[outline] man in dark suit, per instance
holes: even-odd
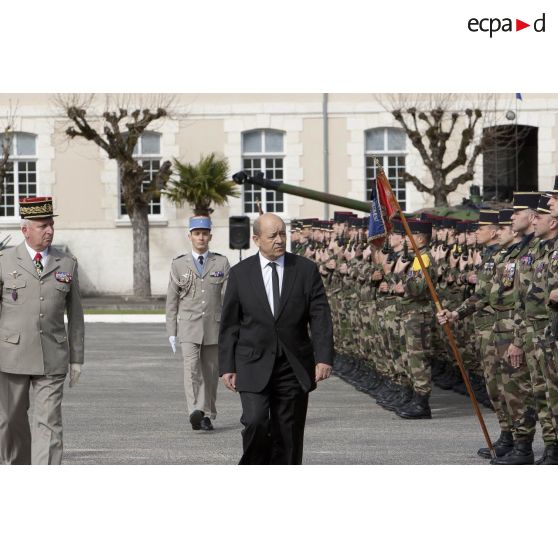
[[[239,464],[298,464],[302,462],[303,438],[309,392],[316,388],[316,383],[330,376],[333,362],[333,337],[330,310],[321,278],[315,264],[307,259],[286,252],[286,224],[275,214],[264,214],[254,222],[253,239],[259,249],[259,253],[239,263],[231,269],[223,304],[219,340],[219,364],[220,374],[226,387],[240,393],[243,412],[241,419],[243,426],[243,455]]]

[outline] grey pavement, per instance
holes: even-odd
[[[192,431],[188,421],[182,384],[182,358],[171,353],[163,324],[96,324],[86,324],[86,361],[80,383],[71,390],[66,386],[63,406],[65,441],[64,464],[236,464],[240,456],[241,444],[240,405],[239,396],[219,385],[218,414],[213,432]],[[453,392],[435,391],[432,398],[433,420],[406,421],[379,407],[370,396],[357,391],[336,376],[321,383],[311,395],[306,430],[304,464],[470,464],[482,465],[488,462],[476,456],[477,448],[484,445],[483,437],[468,399]],[[492,412],[482,409],[492,438],[497,436],[497,425]],[[536,448],[538,456],[542,453],[540,441]]]
[[[164,296],[139,297],[132,295],[89,295],[82,298],[82,302],[83,306],[86,311],[102,310],[123,311],[131,311],[136,312],[141,310],[156,311],[164,312],[166,297]]]

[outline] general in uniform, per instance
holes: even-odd
[[[211,222],[208,216],[195,216],[190,219],[188,237],[192,244],[192,251],[179,254],[172,261],[166,301],[166,324],[171,346],[175,351],[177,339],[180,343],[184,361],[184,383],[187,406],[190,417],[190,422],[194,430],[213,430],[212,422],[216,417],[216,402],[218,382],[218,352],[217,347],[222,303],[230,268],[227,258],[220,254],[208,251],[211,238]]]
[[[6,250],[0,254],[0,287],[2,291],[0,306],[0,464],[61,464],[63,448],[61,406],[66,373],[70,371],[70,388],[77,382],[84,359],[84,320],[78,281],[78,264],[76,258],[51,247],[54,229],[52,197],[20,199],[20,215],[23,219],[21,229],[26,240],[14,248]],[[30,393],[33,400],[33,413],[31,426],[28,417]],[[64,323],[65,312],[68,319],[67,330]]]

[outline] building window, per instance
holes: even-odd
[[[0,217],[14,217],[19,216],[19,198],[37,196],[37,171],[36,148],[36,135],[22,132],[17,132],[12,135],[10,146],[10,152],[2,195],[0,199]],[[0,133],[0,146],[5,138]]]
[[[406,210],[406,189],[404,180],[405,166],[405,154],[406,136],[403,130],[396,128],[377,128],[366,131],[366,152],[365,156],[366,178],[366,199],[370,201],[373,182],[376,177],[376,171],[373,159],[377,158],[383,167],[387,177],[402,209]]]
[[[258,171],[263,172],[265,179],[283,181],[284,157],[284,132],[273,130],[256,130],[242,133],[242,148],[243,170],[251,175]],[[284,211],[284,203],[283,194],[270,190],[263,189],[252,185],[245,184],[243,191],[243,205],[245,213],[258,213],[257,201],[261,201],[261,208],[263,212],[269,212],[280,213]]]
[[[144,179],[142,185],[142,192],[150,186],[151,182],[161,166],[161,150],[160,146],[161,134],[153,132],[144,132],[138,140],[133,152],[134,158],[141,162],[144,172]],[[149,200],[149,215],[161,215],[161,198]],[[121,198],[120,205],[120,212],[121,216],[128,215],[123,201]],[[120,195],[122,193],[120,188]]]
[[[524,125],[501,125],[484,128],[483,133],[483,142],[485,146],[483,153],[483,198],[488,201],[511,202],[514,191],[538,191],[538,128]]]

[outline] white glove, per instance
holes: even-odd
[[[171,346],[173,353],[176,353],[176,345],[177,337],[175,336],[170,336],[169,338],[169,342]]]
[[[73,363],[70,364],[69,377],[70,375],[69,387],[71,388],[78,383],[81,373],[81,364]]]

